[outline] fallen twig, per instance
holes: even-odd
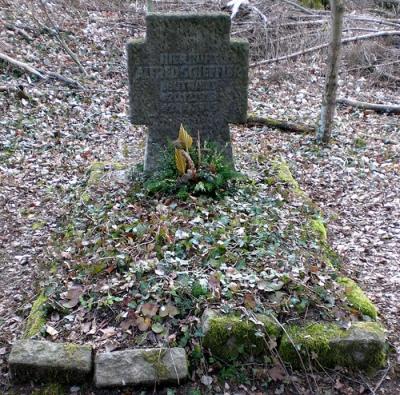
[[[279,129],[283,131],[291,133],[304,134],[312,134],[316,132],[316,128],[305,124],[297,123],[293,123],[288,121],[275,119],[274,118],[257,116],[258,115],[249,114],[247,118],[247,125],[250,126],[264,125],[269,127]]]
[[[370,18],[361,16],[347,15],[349,16],[345,16],[345,19],[350,19],[356,21],[369,22],[377,24],[385,25],[395,27],[397,28],[400,27],[400,22],[395,22],[383,19]]]
[[[0,59],[1,59],[7,62],[16,67],[24,70],[34,75],[35,75],[41,79],[45,79],[45,75],[41,72],[35,68],[25,63],[12,58],[5,54],[0,52]]]
[[[376,385],[374,389],[375,393],[378,391],[387,375],[391,367],[390,360],[388,361],[388,365],[384,372],[384,373],[381,378]]]
[[[48,20],[50,22],[54,29],[56,33],[55,37],[65,51],[77,65],[80,71],[85,75],[87,75],[87,73],[76,54],[71,50],[62,38],[58,31],[59,30],[54,22],[51,18],[49,13],[43,0],[40,0],[40,4],[42,8],[45,13]]]
[[[287,0],[282,0],[286,3],[289,4],[298,9],[299,9],[305,13],[309,15],[315,15],[315,13],[311,10],[302,6],[301,5],[294,2],[295,1]]]
[[[15,31],[18,34],[22,36],[25,40],[29,42],[33,41],[33,37],[29,35],[26,31],[21,28],[15,26],[11,24],[5,24],[5,27],[9,30]]]
[[[67,85],[75,87],[82,89],[84,89],[84,88],[79,82],[55,72],[48,72],[46,74],[49,80],[50,79],[55,79],[65,83]]]
[[[83,86],[78,82],[72,79],[55,72],[46,72],[39,70],[28,64],[17,60],[12,58],[5,54],[0,52],[0,59],[5,61],[18,68],[37,76],[38,78],[47,80],[50,79],[56,79],[68,85],[83,89]]]
[[[256,67],[262,65],[278,62],[282,60],[287,60],[295,58],[299,56],[320,50],[325,48],[329,46],[329,43],[327,43],[316,46],[290,54],[275,58],[261,61],[250,64],[250,67]],[[400,30],[391,30],[389,31],[382,31],[354,37],[346,38],[342,40],[342,44],[374,38],[381,37],[396,35],[400,35]]]
[[[400,114],[400,105],[378,104],[371,103],[358,101],[344,98],[339,98],[337,101],[338,104],[341,104],[361,109],[368,110],[372,110],[377,112],[397,114]]]
[[[16,91],[16,88],[12,86],[0,85],[0,92],[12,92]]]

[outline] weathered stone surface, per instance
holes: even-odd
[[[206,309],[202,317],[203,345],[211,351],[214,356],[226,360],[234,360],[241,356],[258,355],[269,353],[269,341],[273,338],[279,338],[282,329],[276,324],[274,320],[265,315],[257,315],[256,317],[259,323],[233,315],[220,315],[210,309]]]
[[[314,356],[312,361],[316,361],[315,366],[332,367],[339,366],[357,369],[362,369],[367,371],[381,368],[385,365],[387,358],[387,346],[385,333],[381,326],[374,322],[359,322],[353,324],[349,330],[345,330],[333,323],[312,323],[306,326],[302,327],[294,325],[287,328],[285,333],[281,341],[279,351],[283,360],[298,368],[302,368],[300,357],[302,358],[304,364],[308,364],[310,354]]]
[[[129,181],[128,177],[130,169],[128,165],[123,163],[115,162],[99,162],[97,161],[92,163],[89,169],[89,177],[87,182],[88,186],[94,186],[100,184],[100,183],[105,184],[112,181],[112,184],[125,184]]]
[[[349,367],[355,367],[366,370],[372,370],[384,367],[386,362],[387,350],[386,337],[384,331],[378,324],[370,322],[356,324],[349,330],[345,336],[340,337],[330,340],[330,346],[333,351],[338,357],[338,364]]]
[[[95,372],[94,379],[96,387],[111,387],[142,384],[146,385],[162,382],[179,382],[188,377],[188,363],[186,353],[183,348],[155,348],[153,349],[135,349],[104,353],[97,354],[95,360]]]
[[[89,378],[92,370],[92,348],[89,346],[84,346],[68,343],[55,343],[44,341],[23,340],[15,343],[10,354],[9,361],[10,370],[13,381],[18,382],[26,382],[30,381],[41,382],[57,382],[74,384],[84,382]]]
[[[156,169],[160,164],[160,154],[169,141],[175,140],[181,123],[195,139],[199,131],[201,141],[213,142],[225,151],[227,158],[232,159],[232,152],[228,122],[245,122],[247,114],[248,56],[248,43],[242,40],[230,40],[230,17],[224,13],[210,14],[149,14],[146,18],[147,29],[146,40],[132,40],[127,44],[129,77],[131,122],[135,124],[146,124],[150,128],[146,145],[145,170]]]

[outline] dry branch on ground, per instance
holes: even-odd
[[[338,104],[343,104],[341,105],[349,106],[365,110],[372,110],[378,112],[385,113],[400,114],[400,105],[382,104],[377,104],[359,101],[343,98],[339,98],[337,101]]]

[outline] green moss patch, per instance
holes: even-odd
[[[349,303],[363,314],[368,316],[375,320],[376,320],[377,316],[377,309],[375,306],[365,294],[362,290],[354,281],[346,277],[342,277],[337,280],[345,289],[345,294]]]
[[[369,371],[375,370],[381,368],[385,365],[387,354],[387,349],[384,332],[381,326],[373,322],[358,322],[353,324],[349,330],[344,330],[337,325],[332,323],[312,323],[302,327],[293,325],[287,328],[281,342],[279,349],[280,354],[283,360],[296,368],[302,368],[311,365],[318,367],[326,367],[331,368],[338,366]]]
[[[168,377],[169,373],[168,367],[164,364],[163,359],[166,354],[166,350],[158,349],[153,350],[144,350],[142,355],[145,361],[152,365],[154,369],[158,381],[164,380]]]
[[[271,338],[276,339],[280,334],[280,328],[273,320],[266,316],[258,314],[257,319],[260,323],[259,325],[247,319],[237,316],[229,315],[227,316],[216,316],[209,318],[203,344],[207,348],[214,354],[212,355],[224,360],[235,360],[241,356],[256,355],[264,354],[268,351]]]
[[[33,390],[32,395],[65,395],[68,393],[63,385],[56,383],[50,383],[40,388]]]
[[[32,306],[31,311],[28,317],[26,325],[23,336],[23,338],[29,338],[34,336],[39,333],[46,322],[46,313],[44,307],[47,300],[47,296],[42,292],[34,302]]]
[[[99,183],[103,176],[109,171],[119,171],[124,170],[128,167],[126,166],[128,165],[117,162],[102,162],[98,161],[93,163],[92,164],[89,169],[89,174],[88,185],[91,186]]]

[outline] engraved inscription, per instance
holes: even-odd
[[[160,64],[152,66],[143,65],[139,65],[136,70],[135,79],[151,79],[159,81],[159,107],[162,112],[167,113],[191,114],[199,111],[207,113],[216,112],[218,107],[218,91],[224,80],[230,80],[239,76],[243,72],[243,68],[235,64],[223,63],[226,59],[213,53],[161,53],[159,60]]]
[[[205,79],[209,78],[228,79],[239,77],[243,71],[242,71],[241,67],[233,64],[226,64],[224,65],[185,65],[163,66],[138,66],[136,70],[135,78],[138,79],[142,78],[161,79]]]

